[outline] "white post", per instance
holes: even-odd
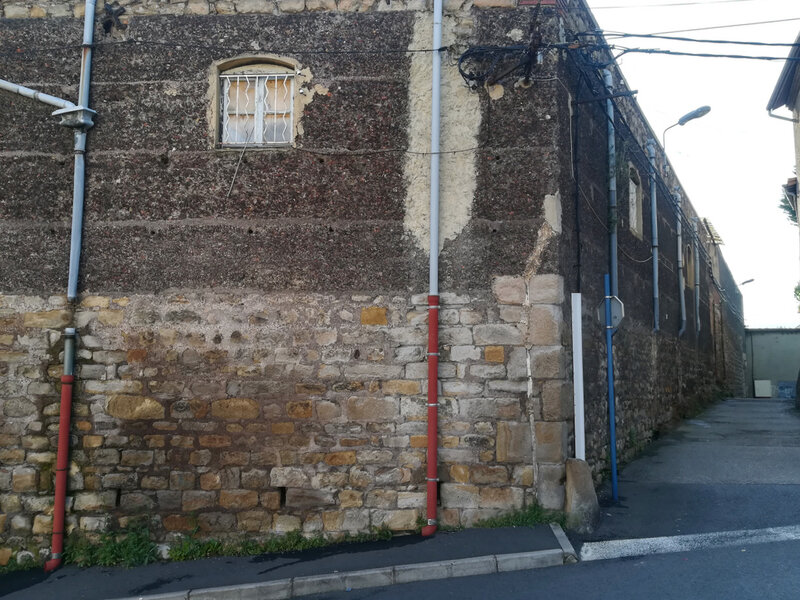
[[[572,305],[572,337],[573,371],[574,408],[575,442],[575,458],[585,461],[585,435],[584,412],[584,390],[582,344],[582,301],[580,293],[572,293],[571,297]]]

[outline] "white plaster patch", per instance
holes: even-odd
[[[510,30],[506,35],[507,37],[516,42],[518,42],[522,40],[523,36],[523,32],[519,29],[514,29]]]
[[[561,222],[562,218],[562,211],[560,193],[558,190],[555,194],[545,196],[544,205],[544,216],[547,223],[548,223],[555,233],[560,234],[562,231],[562,226]]]
[[[478,145],[478,136],[480,125],[480,108],[478,95],[467,88],[456,67],[443,57],[441,91],[440,195],[439,250],[443,247],[444,242],[455,238],[469,222],[477,185],[474,148]],[[429,252],[430,154],[409,154],[405,158],[404,175],[407,185],[404,225],[422,251]],[[413,152],[430,152],[431,88],[431,56],[426,53],[411,53],[409,92],[410,123],[409,128],[409,150]],[[410,48],[429,48],[432,32],[432,14],[422,13],[416,17]],[[454,33],[457,23],[453,17],[444,17],[443,22],[443,47],[455,42]]]

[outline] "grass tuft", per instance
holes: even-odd
[[[486,519],[475,523],[475,527],[482,528],[519,527],[525,527],[543,524],[556,523],[564,527],[566,522],[566,516],[562,511],[548,510],[543,508],[537,504],[532,504],[526,508]]]

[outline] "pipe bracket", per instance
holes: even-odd
[[[430,482],[438,482],[440,481],[439,478],[431,478],[429,477],[425,479]]]
[[[431,518],[427,519],[427,525],[431,526],[435,526],[438,525],[438,520],[434,518]]]

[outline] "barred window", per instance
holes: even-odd
[[[261,147],[290,145],[293,141],[294,121],[294,70],[277,65],[263,64],[265,65],[249,65],[229,70],[220,74],[220,143],[224,146],[240,147],[245,146]]]

